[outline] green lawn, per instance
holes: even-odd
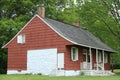
[[[97,76],[83,76],[69,77],[51,77],[47,76],[33,75],[0,75],[0,80],[120,80],[120,70],[115,70],[116,75],[114,76],[103,76],[105,77]]]

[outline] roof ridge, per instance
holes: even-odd
[[[80,28],[84,30],[88,30],[88,28],[80,26],[80,27],[67,23],[59,21],[54,19],[48,18],[42,18],[45,19],[49,19],[54,21],[59,22],[63,24],[68,25],[73,27]]]

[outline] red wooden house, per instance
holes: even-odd
[[[7,44],[2,47],[8,49],[8,63],[7,74],[18,74],[31,73],[35,74],[40,73],[44,75],[64,76],[70,76],[79,75],[84,72],[85,75],[109,75],[113,74],[109,71],[110,69],[110,54],[114,52],[116,52],[115,51],[102,42],[88,31],[82,28],[70,25],[60,22],[51,19],[45,18],[44,13],[45,10],[42,6],[40,9],[39,15],[37,14],[14,36]]]

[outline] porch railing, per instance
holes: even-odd
[[[82,62],[80,65],[80,69],[83,70],[90,70],[90,63],[88,62]],[[104,65],[102,62],[97,64],[95,62],[94,66],[94,70],[97,70],[97,66],[98,66],[98,70],[104,70],[103,64]]]
[[[80,65],[80,69],[83,70],[90,70],[90,63],[88,62],[82,62]]]
[[[94,65],[94,69],[97,70],[97,66],[98,66],[98,70],[104,70],[103,64],[104,65],[101,61],[101,63],[95,64]]]

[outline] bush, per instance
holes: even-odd
[[[86,74],[84,72],[80,72],[80,75],[83,76]]]
[[[4,69],[0,69],[0,74],[6,74],[6,70]]]
[[[120,64],[115,64],[112,66],[111,64],[111,69],[113,67],[115,69],[120,69]]]

